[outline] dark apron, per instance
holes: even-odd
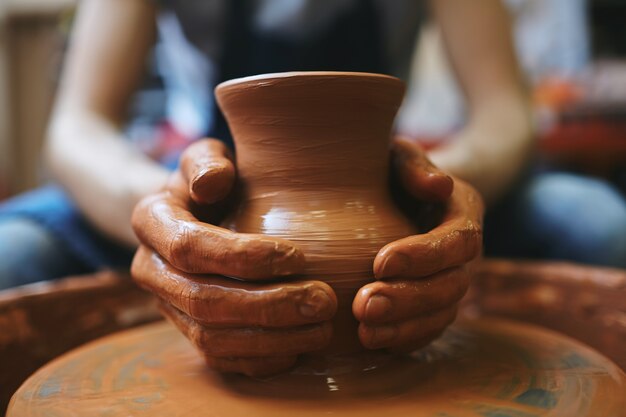
[[[253,28],[253,2],[249,0],[228,1],[229,8],[219,72],[219,82],[241,77],[260,74],[289,71],[349,71],[383,73],[388,70],[384,64],[380,24],[375,8],[371,0],[356,0],[353,8],[337,16],[329,25],[327,29],[313,38],[297,41],[255,32]],[[232,147],[232,140],[230,132],[223,116],[215,103],[214,108],[213,128],[208,132],[208,136],[218,138]]]

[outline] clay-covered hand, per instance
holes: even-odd
[[[298,354],[323,348],[329,342],[332,331],[329,321],[335,313],[337,305],[336,295],[328,285],[319,281],[289,281],[288,276],[300,272],[304,266],[304,257],[300,250],[288,241],[261,235],[236,233],[219,227],[219,202],[225,199],[234,187],[235,171],[229,152],[221,142],[209,139],[195,142],[183,153],[179,170],[174,172],[166,189],[141,201],[135,209],[132,220],[134,230],[142,243],[133,261],[132,276],[138,284],[156,294],[161,300],[161,309],[204,355],[210,367],[223,372],[237,372],[255,376],[274,373],[287,369],[295,363]],[[284,277],[283,282],[267,282],[262,279]]]
[[[461,180],[451,178],[433,166],[418,145],[399,138],[393,144],[393,160],[395,172],[403,189],[415,201],[424,201],[439,204],[444,211],[440,223],[426,233],[412,236],[390,243],[380,250],[374,261],[374,273],[377,280],[359,290],[353,304],[353,312],[360,323],[359,336],[362,343],[369,348],[388,348],[395,351],[411,351],[426,345],[437,337],[456,318],[457,304],[468,289],[471,263],[480,256],[482,245],[482,220],[484,208],[481,197],[475,189]]]

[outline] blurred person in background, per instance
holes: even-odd
[[[487,208],[485,227],[485,251],[486,255],[524,258],[555,259],[626,268],[626,199],[617,187],[604,179],[562,170],[539,161],[533,161],[502,198]],[[589,70],[591,56],[589,31],[587,23],[587,2],[583,0],[505,0],[512,17],[516,51],[528,85],[535,88],[542,97],[553,92],[557,87],[556,98],[541,98],[535,104],[535,122],[539,131],[547,130],[555,120],[554,108],[544,106],[546,101],[571,99],[576,84]],[[399,117],[398,130],[404,134],[445,148],[458,130],[463,128],[467,112],[466,105],[445,53],[442,36],[435,24],[428,24],[423,28],[413,65],[414,71],[407,96]],[[433,160],[437,162],[435,148]]]
[[[128,267],[137,239],[131,228],[131,214],[139,199],[163,189],[171,173],[167,168],[192,140],[207,136],[217,137],[232,147],[229,131],[214,101],[212,90],[221,81],[252,74],[294,70],[334,70],[388,73],[406,79],[416,35],[425,16],[425,4],[411,1],[342,0],[191,1],[107,0],[85,0],[79,7],[56,104],[52,116],[46,148],[49,165],[62,187],[47,187],[12,199],[0,206],[0,256],[5,260],[0,267],[0,288],[106,268]],[[497,0],[462,6],[450,0],[434,0],[431,8],[445,35],[447,46],[470,107],[467,126],[459,134],[456,143],[431,155],[439,167],[476,187],[487,201],[496,201],[521,172],[532,146],[528,105],[512,49],[507,14]],[[145,62],[158,37],[154,55],[167,92],[166,119],[180,146],[153,145],[147,156],[128,140],[124,128],[131,99],[145,71]],[[466,189],[458,182],[454,192]],[[442,262],[442,269],[452,265]]]
[[[61,187],[47,187],[15,198],[0,205],[0,288],[108,268],[127,268],[138,241],[131,227],[131,211],[142,198],[162,190],[168,182],[170,171],[183,148],[199,137],[218,137],[231,147],[229,131],[214,101],[212,90],[220,81],[252,74],[293,70],[343,70],[387,73],[407,79],[415,38],[425,17],[423,3],[411,1],[304,0],[214,1],[84,0],[80,5],[47,142],[47,159]],[[509,17],[496,0],[484,0],[470,5],[449,0],[432,0],[431,7],[467,103],[465,122],[449,142],[430,151],[428,156],[444,171],[473,185],[491,206],[512,200],[502,197],[512,190],[532,204],[551,202],[567,206],[555,216],[528,217],[534,226],[552,234],[549,244],[558,246],[571,241],[571,236],[549,222],[567,220],[567,231],[584,234],[585,243],[605,252],[621,245],[613,243],[612,231],[588,222],[569,202],[552,193],[521,193],[516,185],[533,149],[529,105],[512,50]],[[140,140],[151,159],[126,137],[127,110],[144,72],[146,60],[157,39],[154,58],[165,85],[167,126],[176,145],[160,143],[154,138]],[[497,224],[505,243],[522,238],[526,223],[521,223],[516,213],[525,214],[526,206],[499,211],[510,216]],[[409,105],[402,110],[400,129],[411,116]],[[580,258],[585,261],[615,263],[614,259]],[[611,223],[618,226],[623,219],[610,217]],[[598,199],[586,198],[589,205]]]
[[[103,6],[91,0],[81,7],[70,55],[52,125],[48,148],[52,166],[65,190],[53,186],[16,198],[0,207],[0,253],[6,260],[0,268],[0,288],[108,267],[123,267],[129,263],[136,240],[130,228],[130,214],[135,203],[144,195],[161,188],[169,173],[163,166],[175,166],[181,150],[192,140],[207,135],[229,140],[229,133],[213,102],[212,88],[221,80],[249,74],[296,69],[360,70],[390,73],[407,79],[412,42],[424,17],[422,8],[404,4],[386,6],[374,1],[357,7],[354,1],[340,1],[335,5],[273,1],[229,5],[220,1],[182,3],[170,2]],[[515,184],[529,150],[530,132],[519,114],[512,128],[495,128],[493,113],[471,111],[477,100],[467,90],[469,111],[465,111],[449,72],[436,67],[417,78],[399,117],[399,131],[412,136],[438,136],[451,126],[459,127],[453,141],[429,152],[436,165],[474,184],[490,204],[486,226],[487,254],[563,259],[624,267],[626,262],[626,205],[621,195],[606,182],[565,173],[542,173]],[[587,65],[589,49],[584,16],[585,2],[518,0],[507,1],[515,19],[515,37],[521,64],[533,83],[554,74],[572,76]],[[156,32],[159,40],[155,49],[156,65],[165,82],[167,130],[162,141],[148,134],[138,139],[140,147],[157,162],[145,157],[124,135],[125,113]],[[110,30],[112,41],[124,36],[132,37],[128,50],[103,39]],[[88,22],[101,7],[109,18],[90,27]],[[477,59],[457,51],[452,61]],[[126,35],[124,27],[135,23],[139,31]],[[117,17],[123,7],[129,7],[130,17]],[[106,53],[125,62],[105,61]],[[332,48],[319,46],[333,43],[333,39],[343,39]],[[448,24],[451,19],[439,16],[438,23]],[[92,67],[83,62],[93,54]],[[507,197],[499,197],[505,188],[509,189]],[[498,108],[497,115],[508,113]],[[425,65],[414,65],[421,71]],[[411,96],[417,91],[419,100]]]
[[[220,288],[231,285],[240,289],[217,296],[209,278],[192,274],[213,274],[245,280],[291,276],[304,270],[304,258],[297,246],[286,240],[256,235],[238,234],[198,221],[196,201],[215,202],[230,191],[235,170],[228,147],[232,145],[228,128],[215,103],[212,91],[219,82],[248,75],[293,70],[321,70],[387,73],[406,78],[414,41],[424,14],[420,3],[409,0],[287,0],[225,1],[84,0],[80,4],[46,145],[49,165],[63,188],[47,188],[14,198],[0,207],[0,258],[0,288],[105,268],[127,268],[139,238],[142,244],[132,265],[133,276],[160,296],[183,332],[204,332],[215,317],[210,314],[215,297],[237,313],[244,297],[255,298],[255,317],[245,316],[240,327],[257,326],[256,317],[266,320],[267,335],[276,346],[299,348],[299,343],[279,343],[280,337],[307,337],[323,343],[329,333],[325,324],[337,307],[331,287],[320,281],[285,281],[281,290],[254,295],[268,284],[248,282],[244,290],[237,279],[220,278]],[[431,166],[417,145],[397,139],[391,147],[401,183],[412,196],[444,204],[443,222],[424,234],[408,237],[379,252],[372,266],[377,281],[360,288],[353,303],[353,315],[360,321],[359,336],[365,347],[411,350],[435,338],[456,315],[456,304],[469,286],[470,265],[481,253],[483,205],[475,186],[488,201],[495,201],[515,179],[525,163],[532,144],[527,101],[514,56],[506,11],[497,0],[484,0],[479,3],[434,0],[429,4],[446,37],[448,49],[470,104],[470,116],[455,145],[438,151],[437,163],[456,180]],[[209,136],[223,140],[200,140],[187,147],[180,165],[173,173],[161,164],[176,160],[176,155],[161,154],[158,162],[149,158],[127,140],[124,128],[130,101],[144,73],[146,59],[159,35],[156,57],[167,91],[167,115],[174,133],[191,140]],[[294,352],[285,355],[274,350],[272,358],[249,359],[257,350],[256,331],[243,334],[249,355],[241,359],[213,358],[217,369],[253,374],[284,369],[295,360]],[[198,194],[192,187],[199,177],[210,185]],[[287,316],[292,327],[283,332],[276,325]],[[289,303],[280,302],[282,293],[289,292]]]

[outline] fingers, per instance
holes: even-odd
[[[394,158],[395,166],[404,187],[412,196],[420,200],[432,202],[441,202],[447,200],[452,192],[454,184],[452,178],[434,166],[428,159],[425,154],[418,145],[400,137],[395,139],[392,144],[392,150]]]
[[[232,189],[235,179],[235,171],[230,150],[220,141],[213,139],[203,139],[195,142],[185,149],[181,157],[180,167],[185,182],[188,186],[190,196],[197,204],[212,204],[225,198]]]
[[[191,273],[210,273],[252,280],[286,276],[300,272],[304,267],[304,256],[300,250],[287,240],[262,235],[236,233],[226,229],[198,221],[189,210],[187,199],[172,192],[163,192],[143,199],[135,208],[132,218],[133,228],[140,241],[154,249],[178,269]]]
[[[426,344],[438,336],[447,326],[453,322],[456,316],[456,306],[437,311],[430,314],[409,319],[405,321],[388,325],[372,326],[362,323],[359,326],[359,337],[362,344],[366,347],[372,349],[388,348],[391,347],[401,350],[408,348],[413,348],[422,343]]]
[[[480,254],[482,247],[482,226],[483,204],[479,195],[471,186],[457,179],[456,184],[448,204],[447,211],[441,224],[427,233],[408,237],[388,244],[381,249],[374,260],[374,274],[377,279],[427,276],[448,268],[461,265],[470,261]]]
[[[333,290],[326,284],[320,281],[307,281],[288,283],[259,284],[240,281],[218,276],[203,275],[197,276],[178,271],[145,246],[140,246],[132,265],[131,272],[135,281],[141,286],[153,292],[186,314],[203,324],[215,327],[289,327],[321,322],[329,320],[334,316],[337,308],[337,300]]]
[[[196,347],[208,356],[219,357],[245,357],[250,358],[270,356],[291,356],[324,348],[330,341],[332,333],[332,327],[330,322],[294,327],[275,329],[266,329],[258,327],[248,328],[212,328],[200,324],[167,303],[161,303],[161,310],[182,332]]]
[[[190,211],[190,199],[205,204],[219,200],[227,195],[234,180],[235,172],[228,149],[219,141],[203,140],[189,146],[181,159],[181,170],[174,173],[170,179],[167,191],[145,198],[135,208],[132,218],[133,229],[143,243],[153,248],[178,269],[191,273],[211,273],[251,280],[271,278],[292,275],[301,271],[304,266],[304,256],[298,248],[286,240],[261,235],[236,233],[198,220]]]
[[[446,270],[424,279],[393,281],[376,281],[361,288],[357,294],[353,303],[353,312],[357,320],[371,326],[403,321],[431,311],[439,310],[455,304],[461,299],[467,290],[470,280],[470,274],[467,265]]]

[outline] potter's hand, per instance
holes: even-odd
[[[454,181],[432,165],[418,146],[402,140],[397,140],[393,147],[396,172],[404,189],[413,197],[423,201],[444,203],[444,213],[442,222],[427,233],[408,237],[388,244],[379,251],[374,262],[374,274],[378,280],[360,289],[353,303],[353,312],[360,322],[359,335],[361,341],[367,348],[388,348],[398,351],[410,351],[426,345],[440,334],[455,319],[457,304],[468,288],[470,263],[481,254],[483,204],[480,196],[470,185],[459,180]]]
[[[260,279],[285,276],[299,272],[304,265],[303,254],[288,241],[261,235],[240,234],[198,220],[200,210],[203,218],[219,223],[218,201],[228,196],[234,182],[235,171],[227,150],[220,141],[204,140],[192,144],[181,157],[181,169],[173,173],[166,190],[140,201],[133,214],[133,227],[142,243],[133,261],[132,274],[136,282],[161,298],[161,309],[195,345],[205,355],[208,365],[220,371],[259,375],[279,372],[293,365],[298,354],[323,348],[329,341],[331,334],[330,320],[336,311],[336,297],[329,285],[318,281],[269,283],[252,282]]]

